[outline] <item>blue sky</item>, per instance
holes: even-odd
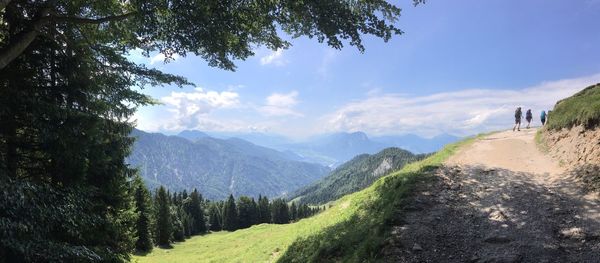
[[[404,10],[397,24],[405,33],[386,43],[379,39],[364,37],[366,50],[362,55],[356,48],[349,46],[340,51],[306,38],[293,39],[291,49],[274,51],[257,47],[255,56],[237,63],[237,70],[232,72],[210,67],[199,57],[189,56],[164,64],[160,53],[147,58],[133,52],[131,59],[171,73],[181,75],[196,83],[198,87],[149,87],[142,91],[161,101],[164,105],[141,108],[135,117],[139,129],[171,134],[186,129],[209,131],[255,131],[280,134],[295,138],[340,131],[363,131],[371,135],[396,135],[412,133],[427,137],[445,133],[462,136],[484,131],[510,128],[514,109],[518,105],[537,111],[550,108],[559,99],[569,96],[588,85],[600,82],[600,19],[600,0],[536,0],[524,1],[492,0],[488,1],[462,0],[449,1],[429,0],[426,4],[413,7],[410,0],[394,2]]]

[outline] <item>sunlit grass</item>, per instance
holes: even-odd
[[[547,129],[556,129],[569,128],[576,125],[583,125],[588,127],[593,127],[600,124],[600,84],[596,84],[585,89],[572,96],[557,103],[553,111],[548,116]]]
[[[440,151],[421,161],[407,165],[402,169],[381,178],[369,187],[361,191],[347,195],[331,203],[329,208],[318,215],[290,224],[283,225],[263,224],[232,232],[221,232],[195,237],[174,245],[172,249],[155,248],[152,253],[145,256],[134,256],[132,261],[142,263],[153,262],[274,262],[278,260],[285,262],[309,262],[333,260],[354,261],[375,257],[391,218],[416,181],[429,171],[440,165],[460,147],[474,141],[474,137],[457,143],[448,145]]]

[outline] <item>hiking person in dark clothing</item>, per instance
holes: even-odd
[[[531,109],[528,109],[526,113],[526,117],[525,117],[527,121],[527,127],[525,128],[529,129],[530,127],[531,122],[533,117],[532,118],[532,114]]]
[[[521,107],[518,107],[515,112],[515,127],[514,125],[513,130],[514,132],[516,128],[519,132],[520,130],[521,120],[523,116],[522,114]]]
[[[540,117],[542,125],[543,126],[545,125],[546,119],[546,113],[543,109],[540,116]]]

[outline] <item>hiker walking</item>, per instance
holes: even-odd
[[[527,127],[525,128],[529,129],[530,127],[531,122],[533,117],[532,118],[532,114],[531,109],[528,109],[526,113],[526,117],[525,117],[527,121]]]
[[[516,128],[519,132],[520,130],[521,120],[523,116],[522,113],[521,107],[518,107],[515,112],[515,127],[514,125],[513,130],[514,132]]]
[[[540,116],[540,117],[542,125],[543,126],[545,125],[546,119],[546,113],[543,109]]]

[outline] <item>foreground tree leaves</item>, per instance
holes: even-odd
[[[4,21],[8,22],[6,30],[0,34],[3,44],[0,50],[0,69],[4,68],[24,52],[34,40],[51,32],[62,33],[56,29],[66,25],[77,27],[80,33],[85,36],[88,47],[93,48],[103,45],[122,50],[140,48],[149,51],[159,51],[169,58],[174,54],[185,56],[189,51],[206,59],[210,65],[232,70],[235,66],[233,60],[246,58],[254,54],[252,50],[255,45],[264,45],[271,49],[287,48],[290,44],[279,36],[278,29],[294,37],[307,36],[336,48],[341,48],[345,40],[363,52],[361,34],[370,34],[388,41],[392,35],[402,33],[393,24],[401,13],[399,8],[383,0],[344,1],[294,0],[264,1],[245,1],[229,0],[213,1],[191,0],[77,1],[29,1],[7,0],[1,2],[0,9],[5,7]],[[414,0],[417,4],[423,0]]]

